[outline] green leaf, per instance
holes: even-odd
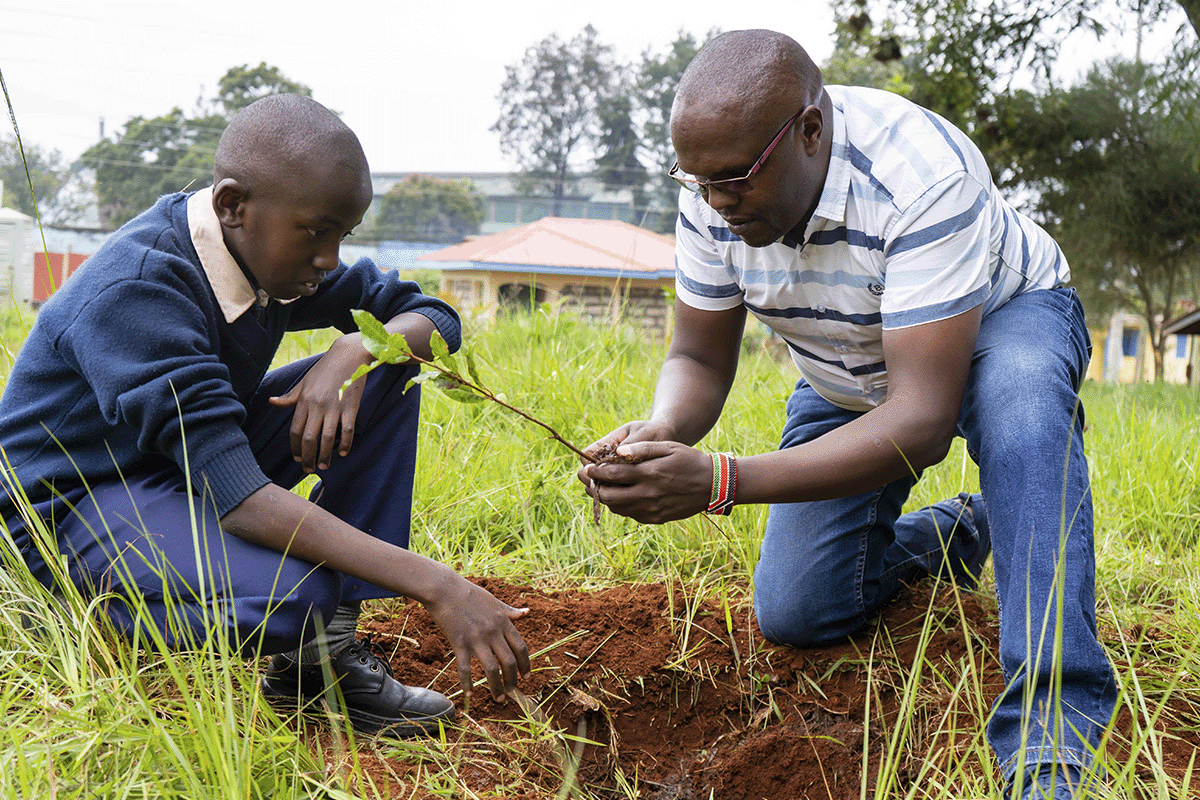
[[[437,376],[433,378],[434,385],[443,390],[450,389],[464,389],[471,391],[463,386],[462,382],[453,377],[440,371]]]
[[[473,352],[469,350],[464,350],[464,352],[468,373],[472,381],[477,385],[482,386],[482,382],[479,376],[476,363]]]
[[[419,384],[438,377],[443,374],[438,370],[428,370],[420,373],[410,380],[410,384]]]
[[[458,402],[467,403],[476,403],[481,402],[485,399],[484,397],[464,388],[460,385],[456,388],[438,387],[450,398]]]
[[[393,364],[409,361],[412,357],[412,351],[403,335],[399,333],[389,333],[381,322],[368,312],[355,308],[351,313],[362,335],[362,341],[365,348],[373,356],[380,361]]]
[[[359,366],[351,376],[350,378],[345,381],[339,391],[339,397],[355,381],[367,374],[383,363],[377,360],[369,364]]]
[[[439,332],[435,329],[430,338],[430,347],[435,360],[447,366],[453,370],[457,370],[458,366],[456,360],[450,352],[447,344]]]
[[[459,380],[444,374],[440,374],[431,381],[439,389],[452,399],[461,402],[473,403],[483,401],[485,398],[462,384]]]
[[[430,346],[435,359],[446,359],[450,357],[449,349],[447,344],[439,331],[435,329],[430,338]]]
[[[409,380],[406,384],[404,390],[406,392],[415,385],[422,384],[442,374],[437,370],[428,370],[420,373]]]

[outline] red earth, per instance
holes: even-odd
[[[572,763],[579,764],[573,779],[593,797],[641,797],[650,800],[798,798],[860,799],[866,770],[866,796],[874,798],[882,758],[903,721],[911,727],[904,750],[889,762],[899,767],[886,796],[903,794],[917,778],[921,761],[938,760],[943,772],[977,777],[994,768],[980,744],[988,704],[1003,684],[995,658],[997,634],[994,598],[926,582],[902,592],[868,632],[833,648],[803,649],[770,645],[760,637],[748,608],[729,608],[719,599],[700,600],[680,587],[657,584],[620,585],[600,590],[543,588],[479,578],[478,582],[506,602],[531,609],[517,624],[533,656],[533,676],[521,684],[528,703],[495,703],[480,685],[467,707],[458,695],[459,722],[446,733],[443,762],[387,739],[359,739],[358,762],[376,785],[395,798],[460,797],[558,798]],[[397,600],[369,603],[362,630],[388,651],[398,679],[453,694],[457,689],[457,675],[447,643],[419,604]],[[1180,779],[1200,746],[1200,711],[1179,695],[1156,723],[1164,731],[1162,764],[1168,774]],[[955,682],[972,665],[983,674],[984,698]],[[918,689],[904,692],[924,630],[926,640]],[[1110,747],[1118,757],[1131,730],[1127,712]],[[434,785],[437,775],[458,781],[448,794]],[[1135,631],[1141,641],[1153,641],[1154,630]]]

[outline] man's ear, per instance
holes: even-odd
[[[233,178],[224,178],[213,187],[212,196],[213,208],[219,221],[224,228],[240,228],[243,224],[243,215],[248,197],[248,193],[245,187],[237,180]]]
[[[822,142],[822,135],[824,131],[824,115],[820,105],[812,105],[807,108],[795,124],[799,128],[805,152],[809,156],[815,156],[820,149]]]

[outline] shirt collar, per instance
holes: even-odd
[[[832,117],[832,137],[830,159],[825,182],[818,204],[810,220],[810,227],[818,217],[835,222],[843,222],[849,197],[851,178],[851,163],[845,116],[843,112],[831,97]]]
[[[264,307],[272,300],[264,291],[253,286],[225,244],[221,225],[212,206],[212,187],[194,192],[187,201],[187,215],[191,240],[227,323],[231,323],[256,304]],[[280,303],[292,302],[294,298],[287,300],[274,300]]]

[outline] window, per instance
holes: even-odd
[[[1180,334],[1182,335],[1176,335],[1176,358],[1180,360],[1185,360],[1188,356],[1188,350],[1189,336]]]
[[[1122,355],[1125,357],[1136,357],[1138,353],[1139,331],[1137,328],[1124,328],[1122,336]]]
[[[545,301],[545,290],[525,284],[504,284],[499,287],[499,309],[501,313],[513,314],[518,313],[528,314],[535,310],[536,306]]]

